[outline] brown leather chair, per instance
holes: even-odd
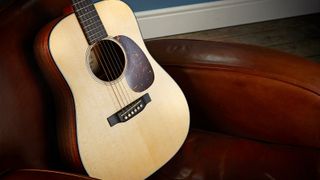
[[[320,179],[320,65],[298,57],[264,48],[238,44],[187,40],[158,40],[147,42],[150,52],[181,86],[188,100],[191,111],[191,130],[185,143],[176,156],[149,179],[309,179]],[[0,49],[0,179],[90,179],[84,172],[78,171],[64,165],[59,157],[55,131],[55,114],[53,96],[41,74],[34,57],[32,44],[36,35],[42,27],[53,19],[61,15],[61,10],[69,4],[67,0],[52,1],[48,0],[39,0],[29,1],[15,0],[0,8],[0,34],[1,38]]]

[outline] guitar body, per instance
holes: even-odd
[[[39,35],[36,42],[35,50],[44,73],[57,95],[57,103],[59,115],[58,124],[58,135],[61,152],[67,162],[72,166],[79,169],[83,168],[92,177],[103,179],[141,179],[146,178],[162,166],[176,153],[183,143],[188,132],[189,122],[189,113],[186,100],[181,90],[171,78],[155,61],[147,51],[142,38],[134,15],[130,8],[122,2],[117,0],[100,1],[94,5],[104,26],[110,37],[118,37],[118,43],[124,52],[126,65],[121,76],[111,83],[105,83],[94,75],[90,66],[89,56],[91,47],[88,43],[75,15],[72,14],[52,23],[43,30]],[[147,94],[150,98],[148,103],[144,105],[143,110],[126,122],[121,122],[111,125],[108,119],[122,108]],[[134,56],[146,57],[153,75],[139,76],[131,73],[130,64],[140,63]],[[145,85],[143,78],[138,82],[130,81],[130,76],[150,78]],[[141,87],[140,89],[135,89],[135,83]],[[142,67],[140,71],[146,71]]]

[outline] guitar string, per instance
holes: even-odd
[[[101,66],[103,71],[106,76],[107,79],[110,79],[110,77],[109,77],[107,72],[106,71],[105,67],[104,67],[100,58],[101,57],[101,53],[98,52],[99,48],[95,49],[93,49],[94,51],[94,55],[95,53],[96,59],[97,61],[99,66]],[[120,107],[121,108],[122,106],[120,101],[116,93],[114,88],[111,86],[111,88],[113,92]],[[104,83],[106,86],[108,85],[104,82]]]
[[[117,73],[121,73],[122,70],[121,65],[122,65],[121,62],[123,61],[121,61],[119,56],[112,42],[107,41],[107,43],[105,44],[107,44],[109,48],[107,49],[110,49],[110,52],[115,60],[115,64],[113,61],[113,65],[117,68],[115,69],[119,72]],[[128,89],[122,84],[121,84],[123,87],[125,92],[124,94],[128,99],[130,103],[132,100],[130,94],[129,92],[128,94]],[[124,67],[125,69],[125,64]]]
[[[100,42],[99,41],[96,45],[99,52],[97,60],[99,61],[99,63],[101,66],[105,75],[107,76],[105,77],[111,81],[112,77],[108,77],[110,76],[109,75],[111,76],[113,74],[110,71],[109,66],[108,68],[107,64],[105,68],[104,65],[105,59],[103,53],[101,53],[100,49],[102,48],[99,46]],[[110,82],[110,85],[115,96],[117,100],[120,107],[121,108],[125,106],[125,101],[124,103],[122,97],[119,98],[117,94],[117,92],[120,96],[119,90],[117,86],[114,88]],[[107,70],[106,72],[106,67],[109,72],[109,74],[108,76]],[[109,85],[105,82],[103,83],[107,86]],[[101,59],[102,57],[102,61]]]
[[[108,42],[108,40],[104,40],[106,41],[101,41],[101,44],[103,48],[101,48],[103,52],[103,54],[107,57],[108,57],[107,59],[110,66],[110,68],[114,77],[114,79],[117,79],[118,78],[117,73],[119,72],[115,72],[114,68],[113,67],[114,65],[113,60],[116,60],[114,59],[110,56],[109,50],[105,49],[105,42]],[[125,96],[121,96],[124,94],[123,87],[122,89],[121,85],[124,87],[123,83],[120,78],[120,82],[119,83],[115,83],[115,86],[119,88],[121,92],[119,92],[120,97],[128,104],[129,104],[128,98],[127,100]],[[107,62],[105,62],[105,63],[107,67]],[[119,84],[119,86],[116,85]]]
[[[111,42],[112,43],[107,42],[107,44],[109,48],[112,55],[116,60],[114,64],[114,65],[116,68],[116,70],[117,68],[120,74],[121,72],[121,62],[123,61],[121,61],[117,52],[115,48],[113,43]],[[132,100],[130,94],[129,92],[128,94],[128,89],[122,84],[123,87],[125,91],[125,94],[131,103]],[[124,57],[125,59],[125,55],[124,53]],[[125,69],[125,65],[124,63],[124,67]],[[114,55],[115,53],[116,55],[116,56]],[[110,45],[111,43],[111,47]],[[120,66],[119,64],[120,62]]]
[[[104,66],[103,61],[99,58],[102,57],[103,59],[103,55],[100,50],[98,46],[97,50],[98,48],[99,53],[97,57],[97,59],[101,66],[107,78],[107,79],[111,79],[108,74],[106,70],[106,69],[107,68],[110,73],[109,67],[108,69],[107,65],[106,68]],[[116,98],[118,103],[119,103],[120,108],[124,108],[123,107],[121,103],[121,101],[116,92],[116,91],[112,85],[111,86],[112,90]],[[104,84],[107,86],[108,86],[105,82]],[[118,89],[117,91],[119,92]],[[95,48],[94,50],[96,50]]]
[[[103,41],[100,41],[99,46],[100,44],[99,49],[102,55],[103,59],[102,63],[106,66],[108,70],[112,79],[112,80],[110,79],[108,83],[109,83],[110,86],[115,87],[116,91],[117,89],[117,94],[123,105],[124,108],[128,102],[127,103],[125,99],[122,95],[122,91],[121,87],[116,84],[119,84],[114,81],[117,79],[117,75],[114,73],[113,68],[110,62],[111,60],[112,62],[112,57],[105,54],[104,49],[103,47],[102,49],[103,43]]]
[[[114,87],[108,87],[112,89],[114,95],[112,95],[112,94],[109,90],[108,93],[110,98],[111,96],[111,100],[114,106],[115,108],[116,106],[115,110],[116,108],[117,110],[117,102],[118,104],[121,109],[121,104],[118,98],[115,96],[113,96],[117,94],[115,92],[113,88]],[[94,50],[93,51],[94,57],[98,64],[99,67],[99,64],[102,62],[100,61],[99,61],[97,52]],[[105,75],[106,74],[108,73],[105,73],[105,70],[103,70]],[[102,82],[106,85],[108,85],[104,82]]]
[[[106,47],[105,42],[107,42],[107,44],[109,44],[109,40],[107,40],[105,41],[101,41],[101,45],[105,48],[101,48],[103,52],[102,53],[107,57],[108,63],[105,61],[103,61],[108,68],[109,66],[112,72],[113,77],[114,75],[114,80],[116,80],[118,76],[117,77],[117,73],[121,75],[122,74],[122,70],[120,66],[118,70],[114,69],[115,65],[114,60],[117,62],[121,60],[119,59],[117,60],[112,52],[113,51],[111,51],[113,58],[111,56],[109,52]],[[120,97],[121,97],[122,101],[125,101],[128,105],[131,100],[128,95],[128,92],[126,88],[123,83],[124,82],[120,80],[119,84],[115,83],[114,82],[114,87],[115,85],[117,89]],[[106,65],[109,64],[110,66]],[[120,88],[120,92],[119,90]],[[111,85],[112,87],[112,84]]]
[[[119,59],[120,59],[118,54],[115,49],[114,45],[111,43],[111,45],[112,47],[109,46],[110,44],[109,42],[108,45],[110,49],[111,49],[111,52],[113,52],[112,50],[114,50],[114,53],[115,53],[117,57],[114,58]],[[130,95],[132,94],[127,92],[127,95],[130,100],[130,102],[132,97]],[[118,62],[119,62],[121,61],[116,61],[116,64],[119,69],[120,69],[121,65],[120,66]],[[124,55],[126,59],[125,52],[124,54]]]
[[[103,63],[105,64],[110,74],[110,76],[114,76],[112,79],[117,79],[117,77],[114,71],[110,62],[110,60],[112,63],[114,68],[115,67],[116,67],[114,62],[113,62],[108,50],[106,50],[108,53],[108,57],[107,54],[105,52],[101,53],[100,48],[100,44],[102,44],[102,46],[106,47],[105,44],[102,40],[101,43],[98,43],[98,49],[103,60],[102,62],[100,58],[98,58],[103,69],[104,69],[104,73],[106,74],[107,78],[109,78],[107,73],[104,67],[103,68]],[[124,101],[127,101],[127,103],[131,101],[129,96],[127,90],[123,84],[121,80],[120,87],[118,88],[116,83],[115,86],[117,91],[120,96],[120,98],[119,98],[118,98],[116,93],[113,88],[113,87],[112,88],[119,104],[121,108],[121,104],[119,100],[120,99],[121,99],[122,103],[125,104]],[[109,45],[109,41],[106,41],[111,50],[112,55],[114,59],[117,62],[117,59],[115,57],[112,51],[112,49]],[[110,65],[110,69],[106,62],[104,57],[106,57],[109,62]],[[119,67],[118,62],[117,64],[118,66],[118,73],[122,74],[121,73],[121,67]],[[122,96],[120,92],[121,90],[122,94],[124,94],[124,99]],[[125,89],[126,93],[123,92],[123,88],[122,90],[123,87]],[[110,83],[110,86],[113,86],[112,83]],[[114,50],[116,54],[117,54],[115,49],[113,48]],[[117,55],[118,56],[118,60],[120,60],[119,56]],[[104,51],[104,48],[101,49]],[[111,71],[109,70],[111,69]],[[110,72],[112,71],[112,73]],[[109,79],[111,80],[111,78]],[[119,92],[119,88],[120,90]],[[122,87],[121,86],[122,84]]]
[[[117,79],[117,75],[114,72],[112,66],[110,62],[112,58],[110,55],[105,54],[104,50],[104,48],[100,47],[104,45],[104,41],[101,41],[96,44],[96,48],[99,50],[99,54],[98,59],[100,64],[103,69],[104,73],[105,74],[107,78],[111,83],[109,84],[113,90],[114,94],[116,97],[119,104],[120,108],[124,107],[126,104],[126,103],[128,104],[127,100],[121,95],[121,91],[123,93],[121,86],[119,87],[115,84],[114,86],[111,81],[115,81],[113,80]],[[108,62],[109,61],[110,66],[109,67],[107,61],[106,63],[106,58]],[[109,85],[107,83],[103,83],[107,86]],[[115,91],[114,89],[113,87],[115,87]],[[119,95],[120,97],[117,96]],[[102,61],[101,59],[102,57]],[[109,71],[109,75],[108,73]],[[119,90],[120,88],[120,92]]]
[[[100,57],[102,55],[101,52],[99,56],[99,54],[94,47],[93,51],[95,52],[93,52],[96,58],[96,59],[101,66],[107,79],[110,79],[107,72],[106,73],[106,69],[105,69],[101,60]],[[120,99],[117,95],[117,94],[114,89],[112,85],[111,88],[120,107],[121,109],[122,107],[122,103],[121,105]],[[79,9],[79,6],[78,8],[76,2],[73,1],[73,7],[75,12],[77,16],[78,19],[79,14],[77,14],[77,9]],[[84,15],[85,19],[87,15],[85,13]],[[104,83],[106,86],[108,85],[104,82]],[[81,25],[81,21],[79,18],[80,23]],[[92,6],[94,5],[92,4],[90,5]],[[82,2],[81,0],[80,4]],[[90,4],[90,2],[88,3]],[[98,49],[99,51],[99,48]]]
[[[101,52],[105,49],[100,47],[104,45],[104,41],[100,41],[97,43],[98,49],[100,52],[101,58],[102,56],[102,61],[100,61],[102,68],[105,64],[105,66],[110,74],[111,78],[108,77],[110,82],[109,85],[113,88],[114,86],[116,90],[115,95],[122,103],[120,103],[120,107],[122,108],[122,105],[123,104],[124,107],[128,102],[122,97],[121,92],[123,92],[122,88],[117,86],[116,82],[114,85],[113,85],[111,81],[115,81],[113,80],[117,79],[117,75],[114,72],[112,66],[108,66],[108,62],[107,64],[106,59],[110,62],[112,58],[103,52]],[[106,83],[104,84],[108,86],[108,84]],[[100,34],[98,31],[98,35]],[[106,76],[108,76],[107,73]],[[110,70],[111,68],[111,72]],[[120,92],[119,90],[120,88]],[[119,97],[117,96],[119,95]],[[118,95],[117,94],[118,92]]]

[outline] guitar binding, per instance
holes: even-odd
[[[120,110],[108,118],[107,119],[111,127],[112,127],[119,123],[123,123],[126,122],[134,117],[144,110],[144,109],[149,102],[151,102],[151,99],[149,94],[147,92],[146,94],[136,100]]]

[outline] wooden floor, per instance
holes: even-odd
[[[308,59],[314,60],[320,63],[320,13],[316,14],[290,18],[270,21],[238,26],[224,28],[192,33],[172,36],[164,38],[181,38],[194,39],[218,41],[241,43],[263,46],[276,49],[297,55],[305,57]]]

